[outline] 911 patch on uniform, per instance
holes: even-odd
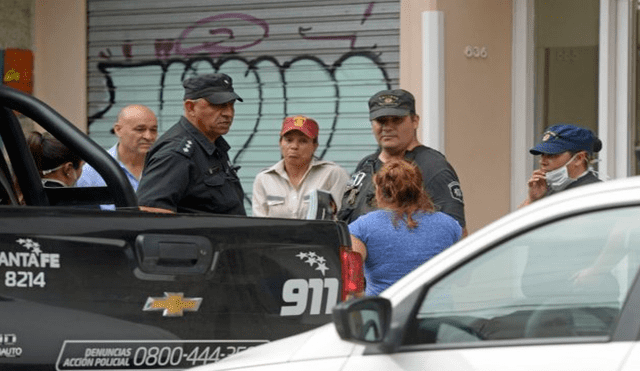
[[[450,183],[449,182],[448,187],[452,198],[462,203],[464,202],[463,199],[463,194],[459,182],[455,181],[454,181]]]

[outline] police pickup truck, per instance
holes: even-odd
[[[332,307],[361,285],[361,258],[351,250],[348,230],[344,223],[327,220],[291,220],[215,215],[145,213],[138,211],[135,193],[115,160],[84,134],[45,104],[30,96],[7,87],[0,87],[0,274],[0,370],[78,370],[179,369],[211,363],[248,348],[314,328],[330,321]],[[47,188],[43,186],[15,112],[32,119],[70,148],[101,173],[108,186],[99,188]],[[103,211],[86,205],[115,204],[116,211]]]

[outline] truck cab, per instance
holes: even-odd
[[[158,214],[139,211],[134,191],[116,161],[87,136],[41,101],[8,87],[0,87],[0,267],[0,370],[179,369],[211,363],[251,347],[311,329],[331,321],[331,308],[345,297],[361,288],[362,268],[360,256],[351,251],[348,230],[344,223],[331,220],[298,220],[203,214]],[[48,188],[43,186],[16,115],[29,117],[68,147],[74,150],[103,176],[108,186],[92,188]],[[99,210],[99,204],[115,204],[116,211]]]

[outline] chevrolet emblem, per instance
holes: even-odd
[[[163,310],[163,316],[168,317],[182,317],[184,311],[191,311],[193,312],[198,311],[202,301],[202,298],[184,298],[184,293],[175,293],[165,292],[163,297],[149,297],[146,302],[143,308],[143,311],[156,311]]]

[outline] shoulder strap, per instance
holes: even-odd
[[[358,165],[349,182],[343,196],[341,209],[338,215],[338,219],[350,223],[359,216],[374,209],[371,204],[374,194],[374,190],[372,178],[375,171],[375,165],[377,158],[377,152],[376,154],[368,156]]]
[[[195,145],[194,140],[189,137],[186,137],[176,144],[174,144],[174,148],[173,149],[174,151],[179,153],[184,156],[189,158],[192,156],[193,152],[193,146]]]

